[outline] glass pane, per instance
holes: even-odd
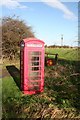
[[[39,76],[35,77],[37,76],[33,77],[29,77],[29,80],[41,80],[41,77],[37,77]]]
[[[41,52],[37,51],[32,51],[34,52],[30,52],[30,55],[41,55]]]
[[[42,82],[30,82],[32,83],[30,84],[35,86],[36,85],[40,86],[40,83]]]
[[[41,80],[41,72],[30,72],[28,78],[30,80]]]
[[[29,53],[28,60],[29,58],[28,71],[28,80],[30,81],[31,80],[35,80],[33,81],[37,80],[41,80],[41,65],[40,67],[41,63],[41,52],[37,51],[30,51]],[[32,84],[32,83],[31,82],[31,84]],[[36,83],[35,82],[35,84],[36,84]]]
[[[39,67],[32,67],[32,71],[36,71],[39,70]]]
[[[38,61],[39,59],[39,57],[33,57],[33,55],[31,60],[34,61]]]
[[[39,62],[32,62],[32,66],[38,66],[39,64]]]
[[[40,90],[40,87],[38,86],[31,86],[33,87],[28,87],[28,91],[29,89],[30,91],[33,90]]]

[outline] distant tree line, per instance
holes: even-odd
[[[45,48],[73,48],[75,47],[64,45],[64,46],[52,45],[49,46],[45,45]]]
[[[0,25],[0,30],[2,27],[2,56],[3,58],[7,58],[11,59],[18,58],[20,53],[19,50],[20,52],[20,41],[25,38],[31,37],[35,37],[33,31],[32,32],[32,27],[27,25],[24,21],[18,19],[20,18],[16,17],[3,17],[2,20],[2,25]]]

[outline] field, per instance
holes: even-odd
[[[54,118],[80,118],[80,65],[80,60],[79,56],[80,50],[75,48],[76,49],[70,48],[46,48],[46,50],[45,51],[49,53],[58,53],[58,60],[56,65],[51,67],[46,67],[45,65],[45,81],[44,92],[39,94],[33,95],[25,95],[21,92],[20,87],[20,69],[19,60],[13,61],[9,61],[5,60],[3,61],[2,88],[2,107],[3,115],[2,113],[3,118],[37,118],[35,119],[40,118],[38,119],[47,118],[47,119]],[[49,55],[49,57],[53,57],[51,56]]]

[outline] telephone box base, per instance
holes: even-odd
[[[43,90],[41,91],[23,91],[22,90],[23,94],[32,95],[33,94],[37,94],[43,92]]]

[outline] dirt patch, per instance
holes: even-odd
[[[51,68],[47,69],[49,68],[45,69],[45,77],[49,77],[50,78],[51,77],[56,78],[60,78],[64,75],[66,75],[66,73],[70,72],[67,70],[69,69],[61,65],[57,65],[57,67],[56,65],[54,69],[49,69]]]
[[[7,69],[2,69],[2,73],[1,78],[8,77],[10,76],[9,71],[8,73]]]

